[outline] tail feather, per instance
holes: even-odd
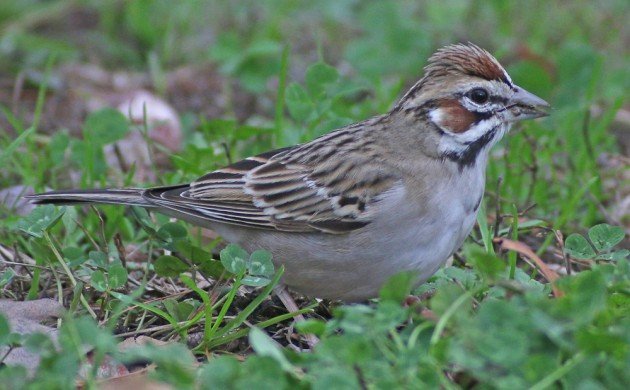
[[[25,197],[35,204],[53,204],[68,205],[86,203],[117,204],[118,205],[131,205],[147,207],[152,205],[144,199],[143,194],[144,189],[91,189],[89,190],[77,190],[53,191],[39,194],[31,195]]]

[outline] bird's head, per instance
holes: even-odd
[[[394,108],[392,112],[402,112],[430,122],[432,129],[439,134],[438,155],[464,164],[474,163],[478,154],[483,150],[487,150],[506,133],[514,122],[548,115],[549,104],[542,99],[514,84],[505,70],[491,54],[475,45],[469,43],[452,45],[439,49],[428,61],[423,78],[410,89]]]

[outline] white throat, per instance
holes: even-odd
[[[494,118],[486,119],[474,124],[471,128],[464,132],[460,133],[456,133],[445,127],[440,125],[443,121],[443,113],[440,109],[432,111],[429,115],[429,119],[442,130],[441,138],[438,143],[438,154],[452,160],[459,160],[465,165],[475,164],[479,157],[483,156],[485,162],[490,149],[511,129],[511,123],[502,122]]]

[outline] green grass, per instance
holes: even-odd
[[[12,334],[0,315],[0,345],[28,346],[43,358],[39,369],[29,384],[50,387],[72,387],[87,345],[94,349],[97,364],[106,354],[126,362],[141,358],[158,364],[153,376],[182,389],[201,383],[221,387],[419,387],[574,388],[579,385],[597,388],[623,388],[629,382],[630,338],[630,271],[623,230],[602,224],[628,223],[628,216],[611,217],[623,190],[622,169],[601,163],[622,156],[615,114],[627,104],[630,75],[627,49],[629,9],[624,1],[562,1],[552,6],[545,2],[417,1],[202,1],[173,4],[165,1],[101,2],[30,0],[2,5],[0,16],[0,80],[11,85],[20,77],[22,97],[15,105],[11,92],[0,94],[0,189],[23,184],[40,191],[46,188],[171,184],[193,179],[232,160],[311,139],[337,127],[385,112],[420,75],[426,57],[443,44],[471,40],[495,53],[515,82],[552,103],[551,117],[519,126],[493,149],[480,223],[453,263],[414,292],[424,299],[409,306],[401,305],[410,289],[403,274],[389,284],[378,301],[352,306],[301,301],[308,319],[297,327],[322,339],[313,353],[298,353],[286,346],[292,335],[291,318],[268,297],[282,270],[268,270],[265,254],[245,254],[234,248],[213,257],[218,241],[165,217],[120,207],[82,208],[42,207],[23,217],[8,205],[0,206],[0,244],[34,260],[27,268],[0,259],[0,281],[4,298],[20,300],[49,296],[63,302],[69,310],[61,322],[58,350],[43,337]],[[59,70],[73,62],[96,64],[106,69],[147,74],[153,91],[176,105],[167,81],[177,68],[212,66],[211,76],[220,85],[203,104],[220,107],[221,114],[209,118],[182,104],[178,113],[182,119],[183,146],[149,183],[132,183],[134,166],[123,172],[108,166],[104,147],[147,125],[131,124],[113,109],[98,110],[80,118],[79,126],[51,116],[50,106],[64,89]],[[567,256],[574,259],[572,274],[558,280],[559,297],[532,258],[499,248],[493,241],[497,236],[525,243],[560,274]],[[161,349],[147,345],[127,354],[117,353],[118,335],[141,335],[180,342]],[[27,380],[27,371],[0,369],[1,382],[19,389]],[[95,370],[84,370],[88,386],[96,385]],[[567,248],[563,248],[553,231],[563,232]],[[242,284],[264,286],[249,294]],[[148,146],[159,156],[160,146],[151,141]],[[248,357],[241,363],[233,355]]]

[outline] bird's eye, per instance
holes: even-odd
[[[489,94],[488,94],[487,90],[486,90],[482,88],[474,88],[465,95],[475,103],[478,104],[483,104],[487,102],[489,98]]]

